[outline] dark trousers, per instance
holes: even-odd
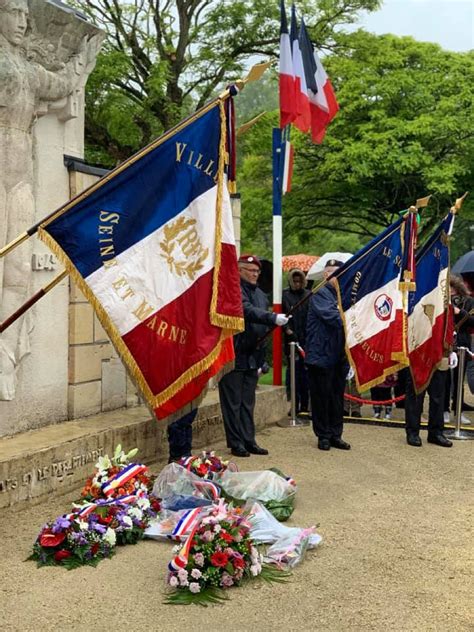
[[[302,411],[307,412],[309,409],[309,390],[306,366],[302,357],[297,353],[295,364],[295,387],[296,409],[296,414]],[[287,363],[285,386],[286,384],[287,399],[291,401],[291,370],[290,357],[287,357]]]
[[[258,379],[258,373],[256,369],[234,370],[222,377],[219,383],[219,393],[226,437],[228,447],[232,449],[244,449],[255,444],[255,427],[253,418],[255,405],[256,390]]]
[[[407,381],[407,386],[405,404],[405,415],[406,431],[407,435],[419,435],[420,423],[425,393],[427,390],[429,397],[428,435],[434,435],[441,434],[444,429],[444,420],[443,416],[444,402],[444,396],[447,371],[436,370],[433,375],[430,384],[425,391],[416,396],[411,375]]]
[[[197,415],[198,409],[196,408],[179,419],[173,422],[168,426],[167,431],[169,447],[169,461],[177,460],[182,457],[191,455],[192,449],[192,424]]]
[[[410,370],[407,368],[399,371],[398,376],[397,382],[394,387],[394,394],[396,398],[402,395],[406,394],[407,385],[407,381],[410,377]],[[396,408],[403,409],[405,408],[405,400],[403,399],[395,403]]]
[[[331,368],[322,368],[312,365],[307,365],[311,401],[313,429],[318,438],[323,439],[341,438],[343,429],[343,413],[345,382],[347,371],[347,362],[342,362]]]

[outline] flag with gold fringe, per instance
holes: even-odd
[[[241,297],[229,193],[227,188],[226,147],[228,133],[224,101],[217,99],[146,147],[61,208],[41,225],[38,235],[57,255],[94,308],[100,321],[146,401],[158,419],[175,418],[199,402],[211,377],[230,368],[234,357],[232,335],[243,329]]]

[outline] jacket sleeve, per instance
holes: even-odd
[[[314,310],[319,318],[324,321],[327,325],[339,328],[342,327],[342,321],[337,304],[328,296],[322,292],[317,292],[312,299]]]
[[[271,327],[275,324],[276,318],[276,314],[270,312],[265,309],[256,306],[252,304],[244,294],[243,297],[243,306],[244,318],[247,322],[267,325]]]
[[[462,320],[463,322],[461,326],[462,329],[466,328],[470,328],[474,327],[474,314],[471,314],[469,310],[468,312],[466,309],[460,309],[460,311],[456,318],[456,322],[460,322]]]

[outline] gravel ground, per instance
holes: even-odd
[[[439,631],[474,630],[473,578],[474,574],[473,504],[474,496],[472,477],[474,442],[458,442],[450,450],[424,443],[422,449],[406,446],[403,430],[347,424],[345,438],[353,444],[352,452],[319,452],[310,428],[286,429],[270,427],[258,437],[259,442],[270,449],[271,456],[239,459],[239,467],[250,470],[276,465],[298,480],[298,505],[289,524],[304,526],[316,525],[324,543],[309,554],[287,584],[268,585],[258,582],[244,588],[228,590],[229,602],[207,608],[163,605],[164,573],[171,554],[171,544],[148,541],[119,549],[114,559],[102,561],[96,569],[87,567],[68,572],[60,568],[36,568],[34,563],[24,561],[42,523],[66,511],[71,497],[56,498],[43,505],[20,511],[5,510],[0,513],[1,572],[0,577],[1,630],[42,631],[51,630],[108,631],[119,628],[136,631],[197,629],[216,630],[320,630],[335,631],[358,630],[434,630]],[[219,453],[228,454],[221,444]]]

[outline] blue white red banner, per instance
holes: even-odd
[[[421,392],[428,386],[432,375],[453,342],[452,312],[449,303],[449,237],[453,229],[454,219],[453,213],[449,213],[423,247],[416,255],[416,290],[409,293],[408,316],[408,349],[411,373],[416,392]]]
[[[234,357],[232,335],[243,329],[241,296],[229,193],[226,186],[225,165],[226,124],[223,102],[217,99],[127,161],[59,210],[40,227],[39,235],[59,257],[94,308],[101,322],[139,388],[159,420],[183,412],[196,405],[210,378],[230,365]]]
[[[407,231],[414,230],[413,214],[409,213],[389,227],[346,262],[336,273],[336,280],[340,309],[344,325],[346,340],[346,350],[350,363],[354,370],[358,390],[363,391],[384,381],[387,376],[406,366],[408,362],[406,343],[406,293],[412,273],[407,268],[411,259],[410,253],[406,253],[405,244],[413,245],[413,240],[407,236]]]

